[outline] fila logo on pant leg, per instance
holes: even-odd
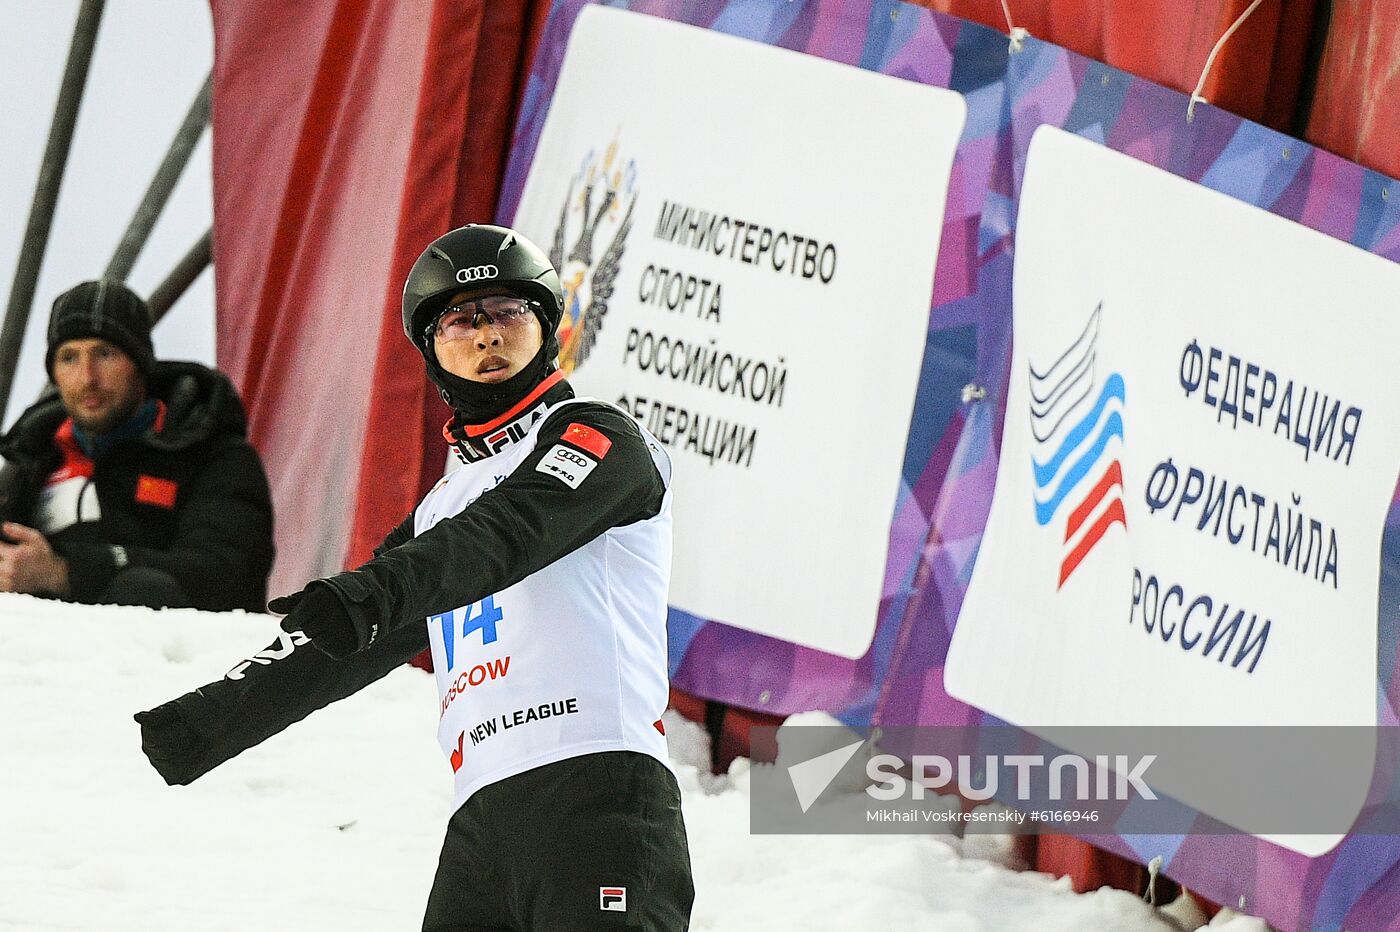
[[[600,910],[626,912],[626,887],[600,887]]]

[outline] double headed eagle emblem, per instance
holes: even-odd
[[[594,347],[616,285],[627,236],[631,228],[636,199],[635,164],[631,159],[624,165],[618,163],[615,138],[609,145],[600,165],[590,151],[579,172],[571,181],[554,236],[549,258],[560,275],[565,301],[564,313],[560,328],[560,365],[566,376],[584,362]],[[602,226],[615,220],[620,212],[621,218],[602,257],[595,263],[593,258],[594,242]],[[572,249],[565,253],[565,239],[571,213],[582,215],[582,230]],[[601,186],[601,197],[595,208],[594,199]]]

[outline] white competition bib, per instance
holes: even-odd
[[[439,740],[454,771],[456,807],[483,786],[543,764],[598,751],[629,750],[648,754],[669,765],[665,740],[658,722],[668,702],[666,619],[671,557],[671,494],[668,488],[657,516],[608,530],[577,550],[510,587],[473,603],[426,619],[439,693]],[[422,501],[415,513],[415,534],[421,534],[441,520],[457,515],[509,475],[534,449],[544,417],[539,418],[525,438],[492,457],[464,465],[441,481]],[[602,456],[549,437],[553,450],[538,467],[582,495],[589,495],[588,479]],[[642,431],[663,480],[669,485],[670,463],[657,441]],[[545,415],[565,406],[592,399],[574,399],[549,408]]]

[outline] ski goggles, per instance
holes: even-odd
[[[504,331],[517,329],[527,323],[534,313],[534,303],[526,299],[510,295],[495,295],[465,300],[447,306],[428,327],[425,336],[439,342],[447,342],[463,339],[474,339],[486,327]]]

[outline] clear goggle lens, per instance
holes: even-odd
[[[465,300],[446,307],[428,329],[428,335],[440,342],[475,338],[486,326],[501,330],[515,329],[527,323],[533,313],[532,303],[523,298],[501,295]]]

